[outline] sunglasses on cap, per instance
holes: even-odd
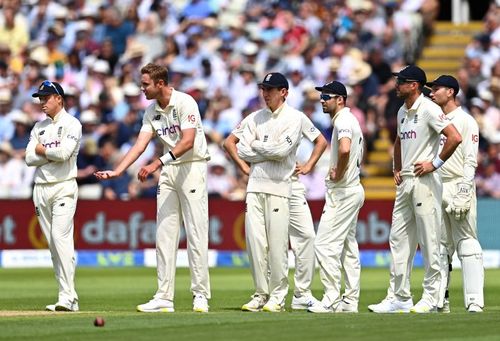
[[[42,85],[45,86],[49,87],[53,87],[59,96],[62,96],[55,85],[50,81],[46,80],[44,81],[43,81]]]
[[[408,79],[400,78],[399,77],[396,79],[396,83],[399,85],[406,83],[416,82],[420,82],[417,80],[412,79]]]
[[[331,99],[337,98],[342,96],[337,95],[321,94],[320,95],[320,99],[326,102],[327,101]]]

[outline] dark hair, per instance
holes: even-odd
[[[141,74],[149,74],[151,78],[155,84],[161,80],[163,80],[165,84],[168,84],[168,70],[166,67],[151,63],[148,63],[148,64],[141,68]]]

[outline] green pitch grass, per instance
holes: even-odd
[[[470,314],[465,312],[462,301],[461,274],[459,270],[453,271],[450,314],[376,314],[368,312],[366,305],[379,302],[384,296],[388,280],[388,269],[362,269],[360,314],[314,314],[290,310],[291,293],[287,301],[287,313],[258,313],[242,312],[238,309],[251,298],[252,284],[249,269],[211,269],[211,279],[213,298],[210,302],[210,313],[204,314],[191,312],[192,299],[189,290],[189,274],[187,269],[179,269],[177,273],[175,313],[148,314],[135,312],[135,305],[148,301],[156,290],[156,271],[151,268],[79,268],[77,272],[77,287],[80,297],[80,313],[43,313],[45,305],[55,303],[57,290],[51,269],[0,269],[0,339],[15,340],[220,340],[391,340],[500,340],[500,270],[487,270],[485,290],[486,310],[481,314]],[[412,285],[415,303],[421,296],[422,270],[416,269],[413,276]],[[103,316],[106,323],[104,327],[93,327],[95,316]],[[313,287],[316,297],[321,297],[321,285],[317,275]]]

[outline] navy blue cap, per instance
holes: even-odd
[[[395,73],[392,73],[392,75],[405,80],[415,81],[423,85],[427,82],[426,74],[425,73],[422,69],[417,66],[413,65],[408,65],[399,72]]]
[[[283,74],[276,72],[271,72],[273,73],[269,73],[265,76],[263,81],[259,83],[258,84],[259,87],[268,88],[284,88],[289,89],[289,85],[287,80],[285,76]]]
[[[450,75],[442,75],[438,77],[438,78],[431,82],[426,83],[426,85],[430,87],[435,86],[442,86],[453,89],[455,93],[455,95],[458,94],[459,90],[459,85],[457,79]]]
[[[315,87],[316,90],[325,93],[337,95],[344,97],[347,97],[347,91],[345,86],[341,83],[337,81],[333,81],[331,82],[326,84],[321,87]]]
[[[59,95],[63,97],[65,96],[64,91],[60,84],[56,82],[52,82],[47,80],[45,80],[39,87],[37,92],[32,94],[32,97],[35,97],[46,96],[54,94]]]

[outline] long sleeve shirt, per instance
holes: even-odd
[[[37,184],[57,183],[76,178],[77,174],[76,160],[79,151],[82,134],[82,127],[80,122],[63,109],[52,120],[49,116],[45,120],[36,123],[30,134],[30,140],[26,149],[26,153],[25,160],[28,166],[37,166],[33,180]],[[42,144],[46,149],[46,155],[42,156],[35,153],[35,148],[38,143]]]
[[[286,197],[291,197],[291,178],[295,169],[296,153],[300,141],[302,130],[302,118],[304,114],[285,103],[273,113],[268,109],[259,110],[249,115],[240,126],[241,131],[232,133],[239,138],[238,151],[239,157],[251,164],[250,174],[246,192],[266,193]]]

